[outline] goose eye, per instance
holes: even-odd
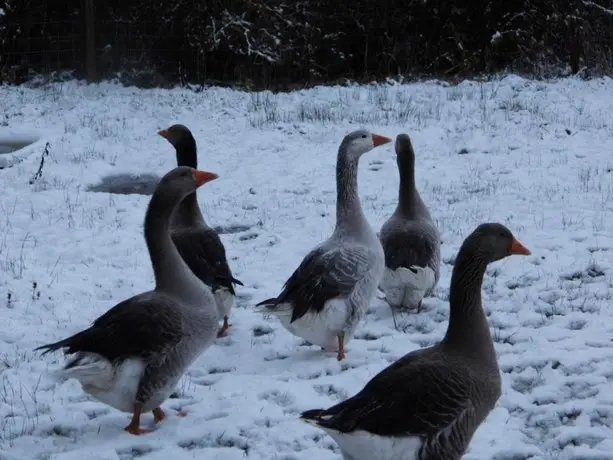
[[[361,137],[365,139],[366,137],[367,139],[367,135],[365,134],[364,133]]]

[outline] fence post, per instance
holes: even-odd
[[[85,19],[86,41],[86,75],[89,82],[95,81],[97,77],[96,72],[96,59],[95,36],[94,28],[95,24],[94,0],[85,0]]]

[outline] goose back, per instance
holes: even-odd
[[[422,297],[431,294],[440,279],[440,234],[416,187],[415,180],[415,155],[409,136],[404,133],[397,136],[395,148],[400,177],[397,208],[381,228],[379,236],[385,255],[385,270],[380,285],[392,307],[401,306],[410,308],[421,304]]]
[[[481,302],[480,292],[487,264],[513,254],[529,255],[531,253],[501,224],[483,224],[467,237],[461,247],[453,271],[450,292],[450,318],[447,333],[441,342],[431,347],[411,352],[379,373],[356,395],[327,409],[316,409],[302,413],[303,419],[327,431],[338,443],[346,458],[354,460],[369,460],[376,451],[378,460],[459,460],[465,452],[476,430],[494,407],[501,394],[501,380],[492,340]]]
[[[435,273],[436,283],[440,277],[440,236],[437,228],[431,221],[425,220],[410,221],[393,215],[382,227],[380,233],[380,239],[385,255],[385,266],[391,270],[395,270],[400,267],[408,268],[413,265],[424,267],[430,267]]]
[[[226,255],[226,249],[216,231],[208,225],[199,207],[196,191],[185,197],[177,207],[172,218],[172,240],[180,255],[192,272],[206,285],[213,291],[219,317],[223,319],[223,325],[219,332],[219,336],[223,336],[231,326],[228,322],[228,317],[236,295],[234,284],[243,285],[241,281],[233,277]],[[175,148],[178,166],[185,165],[196,167],[197,163],[197,148],[195,139],[189,129],[185,125],[175,124],[164,130],[159,131],[159,135],[166,138]]]
[[[217,232],[209,227],[200,225],[173,227],[172,238],[174,243],[183,259],[195,275],[215,292],[221,287],[228,289],[231,295],[235,295],[234,284],[243,284],[234,278],[228,263],[225,248]]]
[[[328,239],[309,252],[285,283],[281,293],[277,297],[264,300],[256,305],[257,311],[275,314],[286,329],[293,334],[304,338],[314,344],[326,348],[335,340],[338,344],[338,360],[344,359],[343,343],[349,340],[374,295],[383,270],[383,250],[377,237],[364,216],[357,190],[357,173],[360,156],[378,146],[387,143],[391,139],[359,129],[345,136],[337,152],[336,176],[337,196],[335,229]]]
[[[184,167],[174,169],[162,178],[150,200],[145,219],[144,232],[152,263],[156,284],[155,290],[142,293],[121,302],[96,319],[90,327],[63,340],[36,348],[48,352],[61,349],[76,356],[63,367],[64,376],[79,379],[84,390],[101,401],[123,411],[133,412],[133,419],[125,430],[140,435],[139,420],[141,411],[155,410],[168,396],[185,370],[214,340],[218,317],[212,292],[200,282],[183,261],[171,240],[169,224],[173,210],[184,196],[206,182],[215,179],[217,175]]]

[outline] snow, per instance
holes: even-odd
[[[40,140],[41,134],[30,130],[16,130],[7,128],[0,125],[0,169],[9,167],[18,162],[23,160],[25,157],[34,152],[36,148],[25,149],[23,148],[36,143]],[[40,150],[44,148],[44,144],[35,146]]]
[[[482,221],[498,221],[507,225],[534,254],[527,257],[511,257],[489,266],[482,292],[503,375],[503,393],[497,406],[476,434],[464,459],[607,459],[613,457],[613,277],[613,79],[537,82],[511,76],[484,83],[466,81],[453,87],[436,81],[413,84],[325,87],[282,94],[242,92],[223,88],[152,90],[68,83],[38,88],[0,86],[0,121],[9,129],[39,134],[42,138],[27,148],[20,162],[0,171],[0,301],[3,323],[0,334],[0,457],[12,459],[220,459],[332,460],[341,457],[331,437],[297,419],[301,411],[332,404],[357,392],[375,373],[409,351],[435,343],[444,335],[448,314],[448,289],[452,262],[463,239]],[[32,348],[78,331],[119,301],[152,287],[153,278],[141,231],[148,195],[87,192],[107,175],[129,174],[160,176],[175,166],[174,150],[156,131],[177,122],[190,126],[199,144],[201,167],[221,176],[198,191],[202,209],[210,224],[220,227],[234,275],[245,283],[231,316],[233,328],[192,366],[175,397],[164,404],[165,409],[188,408],[188,418],[169,417],[154,433],[136,438],[122,431],[129,417],[86,397],[75,380],[57,384],[49,374],[64,361],[59,353],[42,357]],[[278,293],[287,277],[310,248],[328,236],[334,225],[335,199],[334,167],[340,138],[360,126],[391,137],[403,131],[411,134],[417,154],[418,187],[441,229],[443,266],[439,286],[421,314],[403,314],[395,331],[389,309],[377,298],[348,348],[347,360],[339,364],[332,354],[305,345],[282,329],[278,321],[253,312],[253,304]],[[396,206],[398,178],[392,143],[367,153],[361,161],[359,187],[366,215],[377,231]],[[50,146],[41,177],[30,185],[47,141]],[[142,424],[153,423],[149,413]]]

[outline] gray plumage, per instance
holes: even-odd
[[[63,378],[77,378],[85,391],[98,400],[121,411],[133,413],[133,419],[125,429],[134,435],[148,431],[139,427],[140,413],[153,410],[157,422],[165,416],[159,405],[166,400],[187,368],[215,340],[218,318],[215,301],[211,290],[196,277],[183,261],[172,242],[170,234],[170,219],[176,205],[189,193],[218,176],[186,167],[178,167],[162,177],[149,203],[144,224],[144,233],[155,276],[155,289],[135,296],[121,302],[94,321],[91,327],[63,340],[37,348],[48,352],[63,349],[65,353],[75,355],[58,374]]]
[[[411,352],[379,373],[355,396],[327,409],[310,410],[302,414],[302,419],[328,432],[338,444],[346,460],[459,460],[466,450],[476,430],[494,407],[501,393],[501,380],[493,343],[481,301],[481,287],[486,267],[489,263],[514,254],[529,254],[528,250],[518,242],[507,228],[500,224],[482,224],[463,243],[454,266],[450,290],[450,317],[447,333],[441,342],[432,347]]]
[[[228,321],[229,315],[235,299],[235,294],[234,284],[243,285],[241,281],[233,277],[232,273],[227,260],[225,247],[216,231],[207,224],[201,211],[197,199],[197,194],[194,192],[185,197],[177,207],[173,215],[171,227],[173,241],[186,264],[198,278],[212,289],[218,309],[219,317],[223,319],[223,324],[217,335],[223,336],[231,326]],[[184,125],[176,124],[158,132],[176,149],[177,166],[189,166],[193,168],[197,168],[197,149],[196,142],[190,130]]]
[[[416,187],[415,180],[415,155],[409,136],[401,133],[397,137],[395,147],[400,178],[398,204],[393,214],[382,226],[379,236],[385,255],[385,269],[379,287],[384,292],[386,300],[392,308],[420,309],[423,297],[430,294],[438,282],[440,275],[440,236],[436,226]]]
[[[336,174],[337,188],[336,225],[334,232],[329,238],[311,251],[287,280],[281,293],[275,298],[268,299],[257,304],[257,311],[275,314],[289,332],[325,349],[336,350],[338,360],[344,359],[344,344],[349,341],[374,295],[383,270],[383,251],[375,233],[370,226],[363,213],[357,190],[357,176],[359,160],[362,155],[377,146],[387,143],[391,139],[363,130],[359,130],[346,135],[338,149]]]

